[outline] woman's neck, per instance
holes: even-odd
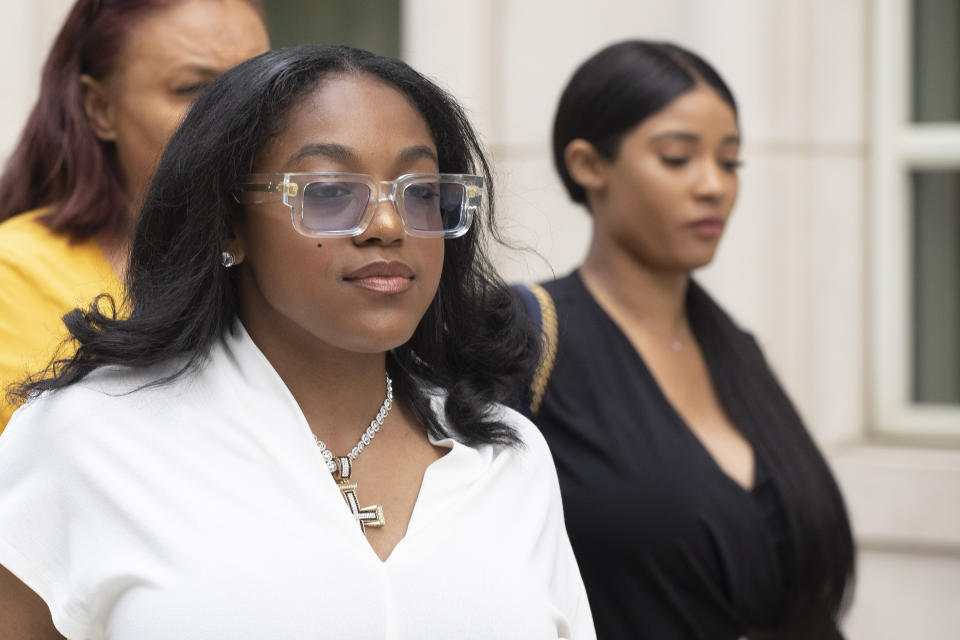
[[[101,234],[97,239],[100,249],[117,278],[120,282],[124,282],[126,277],[131,241],[129,237],[125,235],[121,236],[105,236]]]
[[[685,300],[689,282],[689,273],[682,271],[667,271],[654,269],[620,247],[597,243],[596,237],[580,270],[581,276],[587,288],[600,305],[620,324],[641,322],[656,334],[667,336],[675,336],[685,331],[687,324]]]
[[[132,246],[134,229],[134,221],[138,208],[131,206],[123,229],[116,230],[111,233],[100,233],[97,237],[97,241],[102,253],[120,282],[125,282],[130,251]]]
[[[312,430],[338,455],[353,448],[360,434],[377,412],[384,399],[386,390],[385,374],[386,353],[365,354],[340,350],[325,344],[299,327],[289,325],[281,327],[273,323],[268,326],[254,318],[243,318],[244,325],[253,340],[277,372],[298,404]]]

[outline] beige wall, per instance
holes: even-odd
[[[745,142],[741,197],[716,262],[698,275],[742,323],[754,331],[831,461],[849,504],[859,546],[859,586],[847,627],[850,640],[881,640],[910,637],[943,640],[960,638],[960,608],[954,604],[960,589],[960,454],[955,443],[893,442],[875,437],[869,376],[872,357],[870,296],[874,281],[871,133],[875,3],[864,0],[494,0],[452,4],[444,0],[406,0],[404,54],[411,63],[447,87],[467,104],[495,159],[500,211],[510,236],[542,254],[501,252],[499,265],[510,280],[530,280],[565,273],[581,260],[588,241],[589,223],[583,211],[568,202],[550,161],[549,136],[555,104],[570,73],[585,57],[614,40],[632,37],[667,39],[691,47],[716,64],[739,98]]]
[[[39,90],[40,72],[51,44],[73,0],[33,0],[26,2],[15,0],[4,0],[0,5],[0,58],[3,62],[4,87],[0,94],[0,161],[5,161],[14,146]]]
[[[716,262],[700,275],[744,324],[756,331],[813,426],[828,442],[853,438],[863,420],[864,262],[865,80],[865,12],[862,2],[752,0],[723,3],[687,0],[678,2],[505,0],[472,3],[462,10],[461,29],[433,29],[428,18],[449,4],[436,0],[407,1],[406,55],[411,62],[443,83],[468,104],[496,160],[503,217],[511,237],[536,249],[545,259],[505,252],[500,263],[510,279],[535,279],[566,272],[581,260],[588,242],[589,220],[581,209],[569,203],[553,170],[549,147],[550,126],[559,93],[576,64],[607,43],[630,36],[669,39],[694,48],[716,64],[739,98],[745,143],[741,198]]]

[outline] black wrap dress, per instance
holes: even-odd
[[[583,575],[600,639],[640,638],[654,640],[736,640],[753,629],[774,626],[783,609],[786,579],[784,572],[785,527],[780,503],[769,478],[770,468],[755,446],[756,472],[752,489],[744,488],[722,470],[666,398],[631,342],[596,302],[576,273],[544,285],[556,304],[559,328],[556,362],[535,421],[547,439],[558,468],[568,532]]]

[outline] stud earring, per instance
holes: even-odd
[[[236,257],[232,252],[226,251],[221,252],[221,260],[223,267],[228,268],[233,267],[236,263]]]

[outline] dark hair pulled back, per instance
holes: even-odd
[[[629,40],[608,46],[585,61],[574,73],[561,95],[553,126],[553,151],[555,167],[573,202],[587,205],[586,192],[570,176],[564,157],[566,147],[573,139],[583,139],[591,143],[602,157],[615,160],[622,139],[630,130],[680,96],[700,84],[710,86],[737,113],[736,101],[727,85],[710,64],[693,52],[669,43]]]

